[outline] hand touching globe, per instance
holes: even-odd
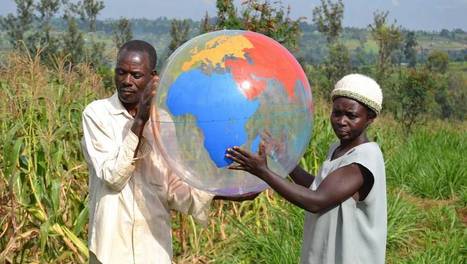
[[[151,118],[156,139],[166,160],[178,176],[194,187],[219,195],[234,196],[263,190],[268,186],[259,179],[245,172],[228,170],[231,160],[225,157],[226,150],[235,145],[257,152],[260,141],[265,141],[269,165],[272,170],[285,177],[297,164],[307,147],[311,137],[313,108],[311,90],[305,73],[292,54],[276,41],[259,33],[237,30],[222,30],[201,35],[190,40],[176,50],[169,58],[161,74],[161,79],[157,94],[153,101],[154,109]]]

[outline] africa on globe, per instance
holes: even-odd
[[[240,146],[256,153],[261,140],[265,140],[269,167],[284,178],[297,164],[307,147],[311,137],[313,109],[311,90],[306,76],[300,65],[289,51],[275,40],[256,32],[237,30],[221,30],[200,35],[190,40],[176,50],[168,59],[161,74],[161,80],[153,103],[154,107],[151,117],[156,139],[169,165],[179,177],[194,187],[219,195],[231,196],[260,191],[267,187],[266,183],[254,176],[242,171],[227,170],[232,161],[225,157],[226,149],[233,146]]]

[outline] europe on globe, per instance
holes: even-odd
[[[178,176],[194,187],[219,195],[233,196],[262,190],[268,186],[259,179],[245,172],[226,169],[233,162],[225,157],[226,149],[233,146],[240,146],[256,152],[261,141],[265,141],[269,167],[277,173],[285,177],[297,164],[307,147],[311,137],[313,117],[313,106],[311,90],[305,73],[293,55],[284,47],[273,39],[255,32],[238,30],[222,30],[204,34],[191,39],[176,50],[168,59],[162,71],[160,84],[153,102],[154,108],[151,117],[156,139],[162,150],[163,154],[170,166]]]

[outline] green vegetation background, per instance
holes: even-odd
[[[45,58],[42,53],[29,52],[20,47],[14,50],[5,31],[0,31],[0,193],[0,263],[83,263],[87,261],[88,181],[87,168],[81,152],[81,113],[85,106],[93,100],[110,95],[113,91],[112,68],[115,57],[114,21],[96,21],[97,31],[84,34],[84,45],[89,48],[95,42],[104,43],[98,66],[89,59],[93,53],[87,53],[82,63],[73,63],[67,54],[58,54]],[[465,97],[467,86],[467,34],[461,30],[444,30],[440,32],[415,32],[417,43],[417,67],[410,70],[404,62],[393,63],[382,85],[385,93],[385,110],[368,132],[370,137],[380,144],[385,157],[388,187],[388,230],[387,263],[465,263],[467,252],[467,195],[466,154],[467,126],[465,120]],[[253,201],[238,203],[216,201],[212,207],[210,222],[207,228],[198,227],[191,218],[173,212],[174,262],[182,263],[298,263],[302,238],[304,213],[268,189]],[[336,140],[328,121],[329,101],[326,96],[331,86],[322,65],[327,65],[329,50],[326,38],[313,24],[300,23],[301,37],[297,47],[291,49],[302,64],[312,85],[315,108],[313,138],[300,164],[309,171],[316,173],[325,156],[329,144]],[[339,39],[350,51],[350,59],[353,69],[374,76],[380,48],[367,29],[344,28]],[[154,44],[160,53],[159,66],[171,51],[171,44],[177,35],[172,30],[173,21],[163,18],[153,20],[131,20],[134,38],[144,39]],[[64,19],[52,19],[52,36],[60,36],[69,26]],[[203,22],[189,21],[187,37],[197,35],[203,26]],[[447,54],[447,65],[433,63],[429,58],[434,51],[441,51],[440,58]],[[77,19],[77,27],[84,31],[88,25]],[[436,70],[439,65],[445,67],[442,72]]]
[[[110,94],[103,88],[102,78],[84,64],[71,70],[58,62],[55,68],[47,68],[37,59],[11,54],[7,60],[8,64],[0,73],[0,95],[3,99],[0,105],[1,121],[0,168],[0,250],[2,260],[17,263],[73,263],[85,261],[87,253],[86,243],[87,209],[87,169],[80,150],[81,128],[81,112],[87,103]],[[465,169],[467,133],[465,122],[431,120],[419,125],[408,135],[403,132],[402,125],[385,113],[371,128],[370,134],[382,147],[386,159],[389,201],[388,246],[388,263],[465,263],[466,229],[467,177]],[[211,215],[211,223],[206,230],[196,226],[190,218],[174,214],[175,259],[179,263],[194,263],[202,260],[206,263],[297,263],[300,249],[304,211],[289,204],[272,192],[268,191],[260,195],[255,201],[240,203],[215,202]],[[316,172],[325,155],[328,146],[335,138],[328,122],[329,102],[316,100],[313,138],[301,164],[310,171]]]

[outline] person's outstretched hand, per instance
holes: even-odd
[[[267,161],[267,157],[265,149],[266,148],[263,142],[260,143],[259,149],[257,154],[253,153],[249,151],[236,146],[232,148],[227,149],[226,157],[232,159],[235,163],[231,164],[228,168],[234,170],[242,170],[248,172],[261,178],[266,174],[268,170]]]

